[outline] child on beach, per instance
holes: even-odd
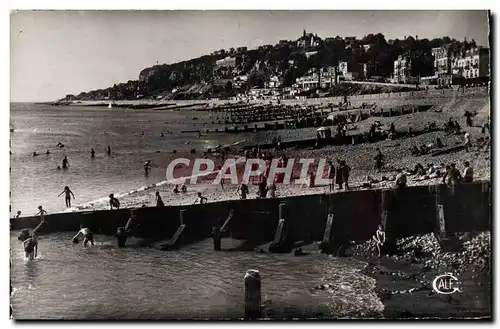
[[[164,207],[164,202],[163,202],[160,194],[158,190],[155,195],[156,195],[156,204],[157,202],[156,206],[159,207]]]
[[[44,222],[44,215],[48,213],[43,209],[41,205],[39,206],[38,207],[39,211],[38,212],[35,216],[36,216],[40,215],[41,221],[42,222]]]
[[[65,186],[63,191],[58,195],[58,197],[62,195],[63,194],[65,194],[65,197],[66,207],[71,207],[71,197],[72,195],[74,200],[75,198],[75,197],[73,193],[69,188],[68,186]]]
[[[193,204],[198,204],[196,203],[202,204],[207,203],[207,199],[208,200],[206,197],[202,196],[201,192],[198,192],[197,195],[197,197]]]
[[[120,206],[120,203],[118,199],[114,197],[114,194],[110,194],[109,197],[110,209],[113,210],[114,208],[118,210]]]

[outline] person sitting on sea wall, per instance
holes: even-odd
[[[120,207],[120,203],[118,199],[114,197],[114,194],[110,194],[109,197],[110,210],[117,209],[117,211]]]
[[[206,197],[202,196],[201,192],[198,192],[197,194],[197,198],[195,200],[193,204],[202,204],[207,203],[207,199],[208,200]]]
[[[463,175],[463,182],[466,183],[472,183],[473,181],[473,169],[469,161],[465,161],[464,164],[465,167]]]
[[[83,242],[83,246],[86,247],[88,242],[90,242],[93,247],[94,245],[94,239],[92,231],[90,229],[86,228],[82,225],[80,225],[80,229],[77,234],[73,237],[72,242],[76,244],[77,243],[79,242],[78,238],[81,234],[82,235],[84,239]]]
[[[20,218],[21,214],[21,211],[17,211],[17,215],[16,213],[15,218]]]
[[[160,194],[159,191],[156,191],[155,198],[156,196],[156,206],[159,207],[163,207],[165,206]]]
[[[41,205],[39,207],[38,205],[38,210],[39,210],[37,214],[34,216],[36,216],[40,215],[41,222],[44,222],[44,215],[48,214],[46,213],[48,212],[44,210]]]

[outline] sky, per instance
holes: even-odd
[[[11,102],[24,102],[52,101],[71,94],[109,87],[116,83],[138,79],[140,70],[156,64],[173,63],[211,53],[215,50],[244,46],[253,48],[266,44],[276,44],[280,39],[296,40],[306,30],[324,38],[337,35],[362,37],[370,33],[383,33],[387,40],[411,35],[426,38],[449,36],[457,39],[474,38],[479,45],[488,46],[488,20],[486,11],[340,11],[170,11],[18,11],[10,14],[10,50]]]

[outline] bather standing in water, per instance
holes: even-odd
[[[107,151],[108,156],[111,156],[111,148],[112,147],[108,146]]]
[[[67,160],[67,156],[65,156],[62,161],[62,168],[65,169],[70,166],[69,163],[68,158]]]
[[[79,243],[78,238],[81,234],[82,235],[84,239],[83,242],[83,246],[86,247],[88,242],[90,242],[93,247],[94,245],[94,239],[92,231],[90,229],[86,228],[82,225],[80,225],[80,229],[76,235],[72,238],[73,243]]]
[[[69,188],[68,186],[65,186],[63,191],[58,195],[58,197],[62,195],[63,194],[65,194],[65,197],[66,207],[71,207],[71,197],[72,195],[74,200],[75,198],[75,197],[73,193]]]
[[[91,156],[91,158],[95,158],[95,150],[92,148],[90,152]]]
[[[151,169],[151,161],[149,160],[148,159],[144,165],[144,168],[145,176],[149,176],[148,175]]]
[[[32,260],[37,257],[38,247],[38,242],[34,233],[32,232],[28,238],[24,241],[23,242],[23,249],[25,253],[25,257],[30,259],[31,260]]]

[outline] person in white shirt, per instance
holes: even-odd
[[[81,224],[79,232],[73,237],[73,243],[77,243],[79,242],[78,238],[81,234],[82,235],[84,239],[83,242],[83,246],[85,246],[86,247],[88,242],[90,242],[93,247],[94,243],[94,239],[92,231],[90,229],[86,228],[82,225]]]
[[[470,165],[470,163],[469,161],[465,161],[464,164],[465,167],[463,175],[463,182],[466,183],[471,183],[473,180],[473,169]]]
[[[470,139],[470,135],[469,133],[465,133],[464,138],[465,141],[464,146],[464,147],[467,151],[468,149],[471,145]]]

